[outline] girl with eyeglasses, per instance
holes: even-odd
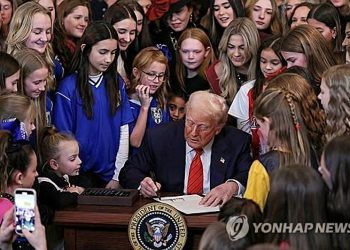
[[[131,133],[130,136],[130,145],[135,148],[140,147],[144,135],[147,128],[151,128],[170,121],[170,115],[166,105],[167,90],[169,71],[168,64],[168,60],[160,50],[154,47],[147,47],[138,53],[133,62],[133,66],[131,80],[131,86],[129,90],[129,99],[132,113],[135,121],[130,126]]]

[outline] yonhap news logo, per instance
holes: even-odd
[[[256,233],[287,233],[291,234],[296,233],[327,233],[334,234],[332,233],[338,234],[345,233],[350,234],[350,223],[253,223],[254,231]]]
[[[241,215],[237,216],[231,216],[226,225],[226,230],[229,236],[230,240],[235,241],[240,239],[246,236],[249,230],[249,228],[248,219],[246,215]]]
[[[287,233],[291,234],[296,233],[320,233],[339,234],[343,233],[350,234],[350,223],[266,223],[252,223],[249,225],[247,215],[231,216],[226,225],[226,230],[230,239],[234,241],[238,240],[244,237],[248,234],[249,230],[253,230],[254,233],[264,233],[262,234],[271,233]]]

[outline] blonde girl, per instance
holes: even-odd
[[[165,123],[170,121],[170,116],[166,104],[168,79],[169,73],[168,60],[160,50],[154,47],[147,47],[139,52],[133,62],[133,67],[131,79],[131,86],[129,92],[129,99],[132,113],[134,118],[134,122],[130,126],[131,133],[130,138],[130,142],[131,146],[138,148],[141,144],[146,128],[156,127],[160,124]]]
[[[52,57],[52,50],[51,46],[52,32],[50,13],[38,3],[30,1],[23,4],[17,8],[10,24],[9,33],[6,41],[8,53],[14,56],[25,48],[30,48],[36,51],[42,55],[48,67],[49,71],[48,88],[50,89],[54,87],[54,83],[52,73],[53,62]]]
[[[30,97],[34,101],[37,113],[35,119],[36,134],[36,138],[33,138],[35,143],[38,141],[38,134],[42,128],[46,126],[51,120],[52,103],[50,99],[48,99],[46,94],[47,82],[49,74],[49,67],[46,62],[40,54],[36,51],[32,49],[25,48],[14,55],[15,58],[19,63],[21,67],[21,79],[18,88],[18,92],[25,95]]]
[[[84,183],[82,178],[79,174],[80,166],[82,162],[79,157],[79,145],[73,135],[66,133],[58,132],[53,126],[44,128],[40,139],[41,155],[43,162],[43,167],[42,172],[39,178],[40,202],[54,209],[60,209],[72,205],[76,205],[78,196],[80,194],[84,191]]]
[[[1,121],[0,129],[5,129],[11,131],[14,137],[21,137],[21,139],[27,139],[35,128],[34,122],[36,115],[36,108],[33,100],[27,96],[16,93],[11,93],[6,91],[2,91],[0,95],[0,123]],[[17,134],[17,136],[14,135]]]
[[[225,30],[219,45],[219,61],[208,68],[207,72],[207,77],[212,89],[215,93],[224,97],[229,104],[231,104],[239,88],[247,81],[255,79],[256,77],[257,52],[260,45],[260,40],[258,30],[252,21],[247,18],[237,18],[231,22],[229,26]]]

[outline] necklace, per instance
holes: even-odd
[[[14,203],[14,196],[10,195],[12,194],[4,193],[0,193],[0,198],[4,198],[7,199],[13,203]]]
[[[173,46],[173,48],[176,52],[177,48],[177,40],[173,32],[170,32],[169,36],[170,34],[170,39]]]
[[[238,72],[236,72],[236,78],[239,86],[242,86],[246,80],[246,78],[245,80],[246,76],[242,74],[241,74]]]

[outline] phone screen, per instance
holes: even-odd
[[[31,189],[16,189],[15,194],[15,222],[16,226],[15,229],[18,234],[22,234],[22,229],[26,229],[32,232],[35,230],[35,212],[36,198],[36,194],[35,190]]]

